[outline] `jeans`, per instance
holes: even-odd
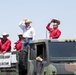
[[[29,44],[32,39],[26,39],[28,40],[24,39],[23,38],[22,46],[22,50],[26,48],[25,47]]]

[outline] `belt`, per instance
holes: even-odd
[[[32,41],[32,38],[23,37],[23,39],[27,40],[31,39]]]

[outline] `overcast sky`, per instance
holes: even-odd
[[[59,27],[60,31],[61,29],[62,34],[60,38],[61,39],[72,38],[76,38],[76,0],[0,0],[0,35],[5,32],[8,33],[9,33],[10,37],[9,35],[9,39],[12,41],[12,45],[16,40],[17,42],[18,38],[17,34],[23,31],[19,28],[19,26],[18,25],[20,21],[24,18],[29,18],[32,22],[31,27],[32,25],[35,29],[36,33],[36,39],[45,39],[46,37],[46,26],[48,23],[49,22],[52,20],[50,19],[57,18],[59,19],[61,23]],[[48,34],[49,36],[49,33]]]

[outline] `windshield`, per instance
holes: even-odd
[[[50,57],[53,58],[62,58],[60,59],[65,58],[69,59],[68,58],[74,59],[72,58],[76,58],[76,43],[74,42],[49,42],[49,49]]]

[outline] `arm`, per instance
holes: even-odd
[[[14,49],[17,49],[17,42],[14,47]]]
[[[1,40],[0,42],[0,54],[1,52]]]
[[[47,27],[46,25],[46,29],[49,31],[52,31],[53,30],[50,26],[51,23],[48,23]]]
[[[14,50],[15,48],[18,52],[20,49],[19,48],[19,44],[17,42],[14,47]]]
[[[14,47],[14,49],[17,49],[17,45],[19,41],[17,41],[13,44],[15,44]]]
[[[33,41],[35,39],[35,35],[36,35],[34,28],[32,28],[32,33]]]
[[[58,31],[56,36],[51,37],[54,39],[55,39],[59,38],[61,34],[61,31]]]
[[[5,50],[6,52],[10,49],[11,45],[11,41],[8,40],[6,44],[6,49]]]
[[[24,28],[24,21],[20,21],[19,26],[23,31]]]
[[[19,41],[15,44],[14,49],[18,50],[16,51],[21,51],[22,47],[22,41],[23,40]]]

